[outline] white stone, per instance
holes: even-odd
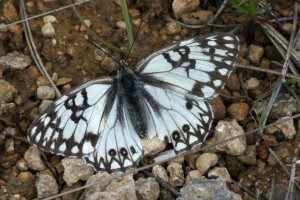
[[[46,24],[42,26],[42,32],[43,36],[48,37],[53,37],[55,34],[55,30],[52,24],[53,23],[46,23]]]
[[[55,16],[51,15],[47,15],[43,17],[43,20],[45,24],[50,23],[56,22],[56,20],[57,20]]]

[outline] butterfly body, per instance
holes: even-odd
[[[127,66],[120,64],[117,80],[118,89],[118,93],[120,104],[124,106],[126,111],[129,115],[129,119],[133,122],[136,122],[132,124],[135,130],[138,134],[139,136],[143,138],[147,133],[147,117],[144,111],[144,108],[142,100],[142,91],[143,89],[139,80],[136,74],[127,67]]]
[[[141,138],[152,138],[156,136],[162,140],[172,144],[176,153],[180,153],[202,145],[209,133],[213,119],[211,107],[207,100],[215,96],[224,86],[234,67],[235,60],[239,49],[239,44],[236,36],[229,34],[214,34],[205,36],[199,36],[176,43],[155,52],[141,61],[133,71],[121,62],[116,77],[104,77],[86,83],[59,98],[37,117],[31,125],[28,132],[28,139],[41,150],[64,156],[81,157],[96,170],[115,171],[119,170],[123,171],[136,166],[143,155],[143,150]]]

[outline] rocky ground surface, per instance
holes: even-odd
[[[26,141],[27,130],[34,118],[56,98],[55,90],[51,86],[46,78],[42,76],[33,61],[25,39],[22,24],[16,24],[0,29],[0,199],[9,199],[20,200],[50,197],[79,187],[89,183],[98,183],[85,190],[75,191],[60,198],[63,199],[143,199],[193,199],[197,198],[208,199],[255,199],[256,193],[265,200],[272,194],[275,199],[283,199],[287,193],[289,176],[269,152],[268,145],[290,171],[293,158],[299,156],[299,120],[286,120],[282,123],[264,130],[262,140],[258,140],[256,132],[210,148],[202,152],[185,156],[134,174],[129,174],[123,177],[118,173],[109,174],[105,172],[95,174],[92,168],[79,159],[67,158],[41,152]],[[103,76],[115,75],[117,65],[112,58],[103,53],[88,41],[89,35],[85,27],[81,25],[71,8],[45,16],[30,20],[34,42],[48,72],[61,93],[65,93],[87,81]],[[138,31],[134,53],[128,57],[127,62],[131,69],[144,57],[154,51],[168,44],[201,34],[216,32],[226,32],[233,29],[227,25],[235,24],[236,13],[229,3],[214,23],[224,25],[219,28],[206,26],[196,29],[192,29],[174,22],[163,20],[163,15],[173,17],[186,24],[203,25],[216,13],[222,2],[218,1],[150,1],[127,1],[134,31]],[[232,75],[220,96],[211,100],[216,118],[210,137],[204,145],[212,145],[224,140],[253,130],[259,126],[259,118],[263,113],[269,101],[269,97],[277,77],[273,74],[238,68]],[[78,11],[90,28],[100,37],[119,49],[128,50],[128,42],[121,7],[119,1],[93,0],[77,7]],[[237,63],[254,65],[258,68],[280,70],[284,60],[274,46],[256,25],[244,23],[243,29],[237,31],[241,44]],[[290,89],[299,97],[298,86],[290,85],[283,88],[274,105],[267,124],[279,121],[299,112],[297,102]],[[30,17],[70,4],[68,1],[41,1],[33,0],[25,2],[26,11]],[[0,2],[0,22],[2,26],[20,19],[19,6],[17,1],[6,0]],[[293,2],[272,1],[272,9],[278,18],[293,16]],[[152,157],[168,148],[165,143],[154,138],[150,141],[145,141],[145,156]],[[107,54],[117,59],[125,58],[127,55],[116,50],[107,50]],[[283,21],[282,28],[287,32],[286,37],[291,31],[292,21]],[[299,190],[295,189],[294,194],[295,199],[300,199]],[[296,170],[295,181],[298,182],[299,170]],[[146,165],[146,158],[140,165]]]

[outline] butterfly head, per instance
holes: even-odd
[[[118,77],[124,76],[126,74],[130,71],[127,64],[125,60],[120,60],[119,63],[117,74]]]

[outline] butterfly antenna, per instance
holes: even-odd
[[[94,45],[101,51],[117,63],[119,66],[123,64],[120,62],[120,61],[113,57],[102,48],[99,44],[92,40],[88,39],[87,40]]]
[[[133,49],[135,43],[138,37],[138,34],[140,30],[142,24],[143,22],[141,17],[141,23],[139,24],[137,32],[135,34],[133,42],[131,46],[127,55],[124,60],[126,62]]]

